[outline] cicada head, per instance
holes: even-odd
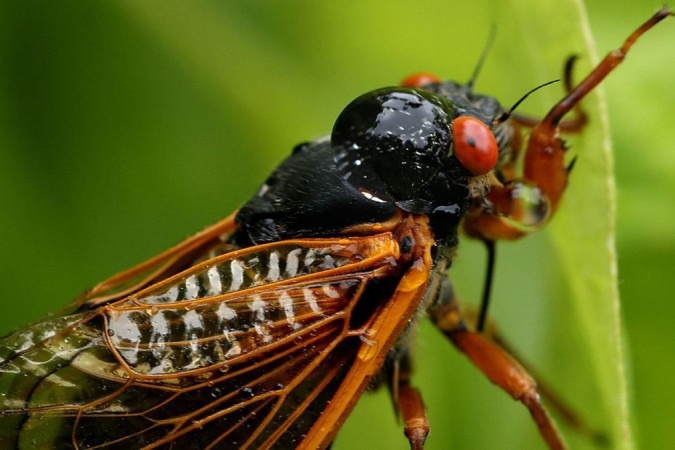
[[[456,225],[469,207],[473,185],[487,185],[480,181],[497,166],[500,150],[492,125],[503,110],[496,101],[487,102],[477,97],[468,97],[461,86],[450,83],[439,83],[420,88],[406,87],[390,87],[369,92],[352,101],[337,118],[330,138],[337,168],[345,180],[367,196],[393,202],[404,211],[435,216],[449,229]]]

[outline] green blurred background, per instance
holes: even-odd
[[[6,1],[0,4],[0,232],[2,243],[0,270],[4,291],[0,306],[0,333],[34,320],[64,304],[87,287],[162,250],[239,207],[297,142],[326,134],[345,103],[369,89],[394,84],[413,71],[429,71],[462,81],[469,78],[492,23],[497,24],[497,41],[477,82],[477,90],[495,95],[508,106],[535,85],[559,76],[564,57],[583,50],[579,32],[573,2],[541,2],[530,10],[526,2],[472,1],[371,2],[249,1],[214,2],[46,1]],[[675,154],[671,123],[675,113],[675,51],[675,21],[670,20],[640,41],[626,64],[605,83],[615,155],[619,199],[618,236],[620,286],[629,355],[630,399],[640,448],[669,448],[675,440],[675,394],[671,372],[675,367],[673,308],[668,299],[675,290],[674,262],[675,250]],[[601,428],[611,414],[597,402],[603,380],[591,379],[590,363],[567,303],[568,289],[547,232],[505,247],[500,254],[493,314],[505,332],[563,396]],[[491,386],[425,323],[420,330],[416,384],[422,388],[433,424],[428,448],[544,448],[525,410]],[[333,448],[407,448],[385,394],[366,395]],[[600,54],[617,46],[634,27],[661,5],[659,1],[632,2],[602,0],[586,5]],[[453,275],[466,300],[475,300],[480,291],[484,255],[476,244],[464,243]],[[561,91],[556,86],[523,104],[521,111],[541,115]],[[593,448],[588,441],[570,435],[574,448]],[[546,54],[533,54],[534,43],[545,46]],[[574,218],[574,203],[563,207]]]

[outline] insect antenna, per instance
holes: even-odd
[[[470,78],[466,85],[471,92],[475,82],[483,66],[488,54],[492,47],[496,36],[496,26],[493,22],[488,37],[478,61]]]
[[[575,155],[571,160],[570,162],[566,168],[567,173],[571,173],[571,172],[575,165],[577,160],[577,156]]]
[[[496,249],[495,242],[490,240],[484,240],[488,254],[486,274],[480,310],[477,325],[477,332],[483,332],[487,319],[487,314],[489,307],[493,280],[496,255]],[[520,104],[530,95],[536,91],[551,84],[561,81],[556,79],[537,86],[526,93],[506,112],[495,119],[494,126],[504,123],[513,113]],[[574,160],[567,169],[571,170]],[[481,60],[483,59],[482,55]]]
[[[561,80],[557,79],[555,80],[549,81],[535,87],[526,93],[506,112],[505,112],[495,119],[495,125],[503,123],[511,116],[519,105],[530,95],[538,90],[542,88],[558,82]]]

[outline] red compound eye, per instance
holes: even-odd
[[[401,82],[401,86],[405,87],[418,88],[433,83],[438,83],[442,81],[438,76],[428,73],[421,72],[411,75],[406,78]]]
[[[473,117],[467,116],[462,116],[453,120],[454,153],[456,157],[465,168],[475,175],[480,175],[488,173],[495,167],[498,157],[498,146],[494,136],[490,128],[481,121]]]

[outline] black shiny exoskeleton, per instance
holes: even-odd
[[[421,88],[390,87],[369,92],[352,101],[337,118],[330,139],[321,139],[299,145],[290,157],[275,170],[258,192],[238,213],[237,223],[249,241],[256,244],[303,236],[328,236],[354,225],[384,222],[399,209],[406,212],[430,215],[438,239],[454,241],[453,233],[471,201],[470,179],[474,176],[455,158],[452,123],[459,116],[473,116],[491,128],[505,112],[495,98],[474,93],[466,86],[451,82],[429,84]],[[508,145],[512,131],[507,123],[499,123],[493,132],[498,140],[501,154]]]

